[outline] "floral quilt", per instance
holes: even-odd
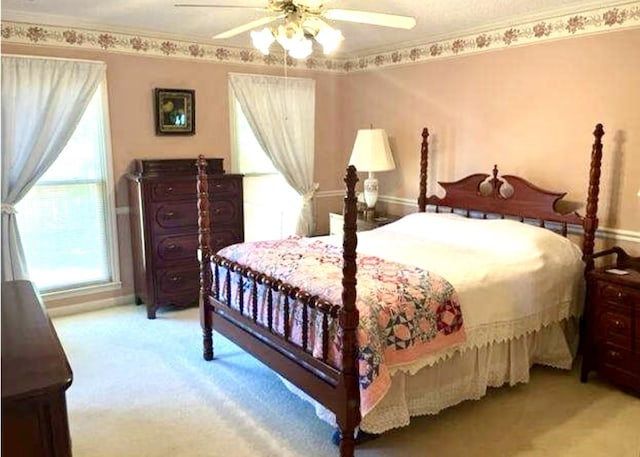
[[[357,306],[360,316],[358,335],[361,411],[364,416],[384,396],[391,384],[390,369],[414,362],[418,358],[431,355],[442,349],[464,342],[466,338],[463,326],[463,318],[457,295],[451,284],[441,277],[419,268],[384,260],[378,257],[357,255]],[[284,240],[252,242],[233,245],[221,250],[218,255],[293,285],[338,305],[342,305],[342,248],[311,238],[292,237]],[[322,323],[320,314],[310,309],[308,330],[310,351],[317,357],[322,356]],[[292,303],[290,317],[291,341],[300,345],[302,340],[302,317],[300,304]],[[330,328],[330,340],[329,362],[339,368],[341,338],[337,329],[337,322],[332,322]],[[283,335],[283,298],[275,294],[272,318],[274,330]],[[259,305],[257,319],[263,326],[267,323],[266,287],[258,286]],[[231,284],[231,306],[239,310],[238,277],[233,273]],[[249,281],[243,281],[244,314],[251,315]],[[219,267],[221,277],[219,281],[221,298],[227,297],[225,270]]]

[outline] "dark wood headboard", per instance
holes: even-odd
[[[451,211],[460,210],[468,217],[512,217],[537,222],[541,227],[545,227],[547,222],[560,224],[562,235],[567,236],[567,224],[581,225],[584,231],[583,248],[583,255],[588,260],[593,253],[595,234],[598,225],[597,212],[602,153],[602,139],[604,132],[602,124],[597,124],[593,133],[595,140],[592,148],[587,196],[586,215],[582,216],[575,212],[563,213],[558,210],[558,204],[567,193],[545,190],[520,177],[512,175],[499,176],[497,164],[491,174],[480,173],[471,175],[454,182],[439,182],[446,192],[443,198],[433,195],[426,197],[429,146],[428,142],[429,132],[427,128],[423,129],[422,138],[420,176],[420,191],[418,199],[419,212],[426,212],[427,205],[433,205],[438,213],[444,206]]]

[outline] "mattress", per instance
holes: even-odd
[[[584,291],[582,252],[572,241],[545,229],[510,220],[486,220],[470,219],[453,214],[415,213],[378,229],[358,233],[358,254],[377,256],[392,261],[422,268],[440,275],[453,285],[460,299],[467,339],[465,343],[403,366],[393,367],[391,388],[379,403],[363,417],[361,428],[368,432],[377,433],[407,424],[412,415],[430,414],[464,400],[482,397],[488,387],[527,381],[529,368],[535,362],[562,368],[570,368],[574,353],[574,328],[571,324],[581,314]],[[284,382],[292,391],[314,403],[319,416],[330,423],[334,422],[333,415],[289,383]],[[341,244],[341,237],[324,237],[326,243]]]

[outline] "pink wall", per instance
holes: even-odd
[[[429,180],[452,180],[479,171],[489,172],[495,162],[505,174],[519,174],[548,189],[568,191],[568,200],[584,202],[593,126],[602,121],[606,130],[600,213],[602,226],[640,232],[640,198],[636,197],[640,179],[640,30],[629,30],[564,40],[347,75],[293,71],[289,74],[316,79],[316,178],[322,190],[341,190],[343,174],[357,130],[371,125],[388,129],[398,169],[380,174],[382,194],[414,199],[417,194],[419,153],[422,127],[427,125],[433,134]],[[229,134],[227,74],[233,71],[282,75],[282,69],[228,65],[197,61],[143,57],[92,51],[1,43],[3,53],[104,60],[107,67],[117,205],[128,205],[124,177],[134,158],[191,158],[201,154],[223,158],[229,170]],[[155,136],[153,121],[152,91],[155,86],[196,89],[196,135],[189,137]],[[133,293],[128,214],[118,216],[121,270],[124,286],[121,291],[97,295],[90,300]],[[319,231],[327,231],[328,212],[340,210],[340,198],[324,198],[317,201]],[[407,211],[409,207],[395,207],[394,211]],[[48,306],[69,304],[66,300]]]
[[[135,158],[192,158],[200,154],[225,158],[225,168],[230,169],[230,141],[227,78],[229,72],[261,73],[282,75],[282,68],[251,67],[219,64],[206,61],[167,59],[61,48],[28,46],[2,43],[2,52],[9,54],[23,54],[99,60],[107,63],[110,114],[115,176],[119,179],[117,190],[117,206],[127,205],[127,194],[123,177]],[[316,139],[316,177],[322,188],[335,188],[340,182],[330,173],[326,173],[325,163],[334,163],[337,156],[338,136],[334,133],[340,130],[338,111],[337,80],[332,74],[289,70],[290,76],[301,76],[316,79],[316,117],[318,128]],[[155,87],[187,88],[196,90],[196,134],[192,136],[155,136],[152,92]]]
[[[127,207],[128,200],[125,176],[135,158],[195,158],[200,154],[225,158],[225,169],[230,170],[230,137],[227,80],[228,72],[262,73],[282,75],[283,68],[236,66],[202,61],[155,58],[63,48],[43,47],[2,43],[2,53],[100,60],[107,63],[111,137],[117,207]],[[316,80],[316,103],[315,178],[321,190],[341,188],[341,174],[335,170],[344,155],[339,149],[341,141],[340,97],[337,91],[340,78],[328,73],[289,70],[288,75],[312,78]],[[155,87],[187,88],[196,90],[196,134],[192,136],[155,136],[153,111],[153,91]],[[122,290],[91,296],[90,301],[133,293],[132,265],[128,214],[119,214],[118,221]],[[82,297],[78,299],[46,303],[53,307],[88,300]],[[319,220],[322,224],[327,217],[325,209]]]
[[[605,127],[602,187],[599,213],[602,226],[633,231],[640,231],[640,199],[636,195],[640,185],[640,31],[636,29],[552,42],[349,75],[341,81],[345,142],[342,149],[348,151],[353,143],[356,130],[371,125],[387,129],[397,162],[398,169],[380,174],[381,192],[388,195],[413,198],[417,193],[421,127],[428,126],[431,132],[433,154],[429,180],[454,180],[475,172],[489,172],[495,162],[505,174],[519,174],[548,189],[568,191],[567,200],[585,202],[594,125],[600,121]]]

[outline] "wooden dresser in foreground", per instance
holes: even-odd
[[[2,457],[71,457],[71,449],[65,393],[72,382],[72,372],[65,354],[54,329],[32,284],[27,281],[2,282],[1,340],[2,398]]]
[[[196,175],[196,159],[135,160],[134,172],[128,175],[131,229],[134,269],[136,303],[146,305],[148,319],[155,319],[157,307],[167,305],[189,306],[198,304],[199,280],[199,265],[197,259],[198,237]],[[208,158],[208,165],[212,231],[211,235],[212,251],[216,251],[224,247],[244,240],[242,175],[224,174],[222,159]]]
[[[582,383],[587,381],[589,373],[593,370],[622,388],[640,395],[640,258],[629,257],[621,248],[617,247],[594,254],[594,258],[615,254],[616,260],[601,268],[594,269],[587,274],[587,307],[585,311],[585,332],[583,336],[583,359],[581,373]],[[627,272],[627,274],[616,274],[616,270]],[[612,272],[607,270],[616,269]]]

